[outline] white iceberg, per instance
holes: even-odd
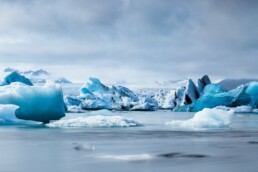
[[[67,106],[67,110],[68,108],[67,112],[70,113],[84,113],[85,111],[80,108],[82,107],[76,106]]]
[[[164,90],[160,90],[154,94],[153,98],[157,103],[159,108],[162,109],[173,109],[175,106],[175,98],[176,94],[175,90],[166,90],[162,89]]]
[[[127,118],[120,116],[110,116],[97,115],[93,116],[83,117],[67,118],[64,118],[60,120],[52,122],[51,121],[48,125],[47,123],[46,126],[51,127],[65,128],[68,127],[79,127],[98,128],[107,128],[112,127],[110,128],[117,127],[133,127],[142,126],[143,124],[133,119]]]
[[[226,111],[219,109],[212,109],[206,108],[202,110],[202,111],[195,113],[194,117],[188,120],[182,121],[176,120],[169,122],[166,123],[166,125],[170,125],[176,127],[178,127],[186,129],[199,129],[218,128],[226,128],[230,127],[230,123],[231,123],[234,112],[233,110],[227,111]]]
[[[253,112],[253,108],[249,106],[243,105],[244,106],[239,106],[235,108],[234,107],[234,112],[237,113],[252,113]]]
[[[81,87],[81,94],[78,96],[65,96],[65,103],[70,106],[71,105],[80,106],[84,110],[98,110],[102,109],[117,110],[148,110],[150,111],[157,110],[158,106],[156,102],[150,97],[135,93],[129,89],[125,87],[120,86],[116,86],[108,87],[101,83],[99,79],[95,78],[89,78],[89,82]]]

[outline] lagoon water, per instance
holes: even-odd
[[[258,171],[258,115],[248,114],[234,114],[230,128],[204,129],[200,130],[182,129],[167,125],[164,123],[174,120],[186,120],[192,117],[194,113],[177,113],[169,111],[157,111],[155,112],[114,112],[113,115],[123,116],[127,118],[132,118],[143,123],[143,126],[133,127],[113,127],[91,128],[87,127],[65,128],[50,128],[43,125],[18,125],[0,126],[0,171],[7,172],[22,172],[35,171],[39,172],[52,171],[74,171],[92,171],[97,172],[108,171],[112,172],[121,171],[125,172],[140,171],[152,172],[163,171],[185,171],[198,172],[202,171],[217,172],[229,172],[227,171],[241,172],[245,171],[252,172]],[[79,115],[82,116],[97,115],[98,111],[94,113],[85,113]],[[78,116],[78,114],[69,114],[69,116]]]

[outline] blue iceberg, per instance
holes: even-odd
[[[60,86],[55,85],[35,86],[29,86],[21,83],[15,82],[5,86],[0,86],[0,104],[11,105],[9,104],[18,106],[18,108],[15,112],[15,116],[19,119],[37,121],[47,123],[52,120],[57,120],[65,116],[66,107],[63,100],[63,94]]]
[[[66,96],[65,101],[68,106],[80,106],[84,110],[98,110],[102,109],[117,110],[148,110],[152,111],[158,109],[158,105],[153,99],[149,97],[144,95],[138,94],[125,87],[121,86],[113,86],[109,87],[100,82],[100,80],[96,78],[89,78],[89,82],[82,86],[80,92],[81,92],[79,96]]]
[[[217,84],[210,84],[206,86],[201,94],[200,98],[191,104],[182,106],[179,106],[174,109],[174,111],[192,111],[194,112],[203,110],[205,108],[213,108],[218,106],[235,107],[248,106],[254,109],[258,107],[258,82],[253,82],[240,86],[235,89],[228,91],[227,91],[219,85]]]
[[[8,85],[14,82],[18,82],[22,83],[26,85],[33,86],[32,82],[27,78],[26,77],[19,74],[18,72],[14,71],[12,72],[5,77],[4,78],[2,82],[3,83],[0,83],[1,86],[6,85]]]

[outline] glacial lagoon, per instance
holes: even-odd
[[[16,171],[24,172],[31,171],[96,171],[146,171],[150,172],[163,171],[209,171],[220,172],[232,171],[236,172],[249,171],[257,171],[258,145],[258,115],[245,113],[243,114],[234,114],[229,127],[215,128],[190,129],[166,125],[166,123],[175,120],[187,120],[193,117],[194,113],[176,112],[159,110],[154,112],[121,112],[117,111],[111,112],[103,111],[88,112],[77,114],[70,113],[66,115],[71,118],[102,116],[107,116],[105,124],[98,126],[56,127],[49,127],[42,124],[34,123],[30,124],[0,125],[0,137],[1,155],[0,157],[1,171],[7,172]],[[119,116],[128,119],[132,119],[143,124],[138,126],[122,126],[124,127],[104,125],[108,123],[108,119],[113,116]]]

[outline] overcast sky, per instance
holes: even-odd
[[[61,76],[65,76],[73,81],[84,81],[90,76],[98,77],[105,81],[112,80],[122,80],[133,82],[164,80],[174,80],[182,78],[197,78],[208,73],[213,79],[224,78],[258,78],[258,0],[252,0],[146,0],[0,0],[0,64],[1,70],[6,67],[13,67],[21,69],[36,68],[43,68]]]

